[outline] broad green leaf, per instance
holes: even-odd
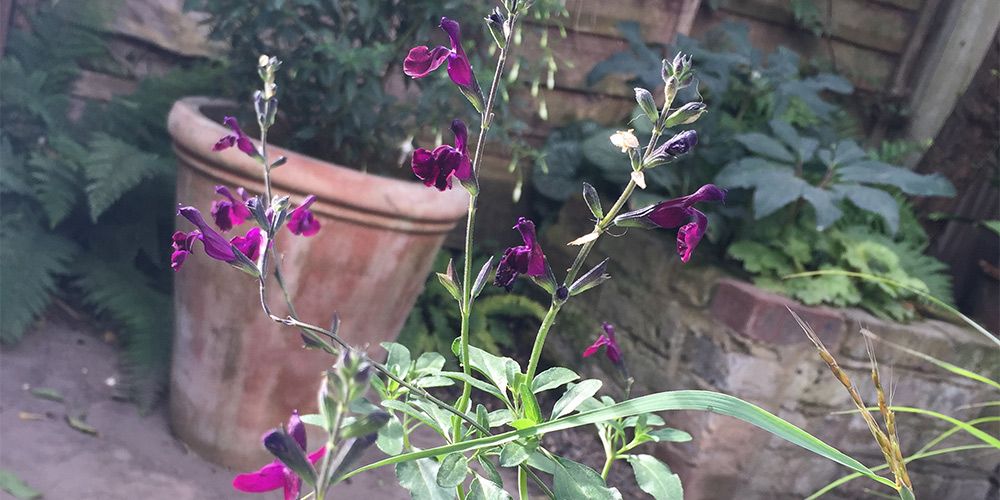
[[[42,498],[42,494],[29,486],[13,473],[7,470],[0,469],[0,489],[7,492],[19,500],[32,500]]]
[[[510,443],[502,447],[499,459],[499,464],[503,467],[514,467],[526,461],[531,453],[537,448],[537,441],[535,441],[533,446],[527,445],[520,442]]]
[[[778,138],[787,146],[794,149],[800,140],[800,136],[793,126],[786,121],[781,119],[775,119],[768,122],[769,126]]]
[[[820,151],[817,155],[824,164],[829,168],[834,168],[854,162],[867,157],[865,152],[854,140],[848,139],[844,139],[834,146],[833,148]]]
[[[416,361],[414,369],[414,373],[419,376],[436,375],[442,370],[447,360],[440,354],[436,352],[427,352],[420,355]]]
[[[396,474],[399,484],[409,491],[413,500],[450,500],[454,498],[456,493],[455,488],[444,488],[438,485],[436,480],[440,465],[437,461],[429,458],[424,458],[419,460],[399,462],[396,466]]]
[[[839,197],[835,193],[809,185],[805,185],[803,189],[802,195],[804,199],[812,205],[816,213],[816,220],[817,230],[821,231],[829,227],[841,217],[843,213],[834,203]]]
[[[537,423],[542,420],[539,405],[533,393],[526,382],[520,385],[520,392],[522,408],[524,417],[533,421],[533,423]]]
[[[356,469],[345,475],[345,479],[360,473],[387,465],[430,457],[443,456],[456,451],[461,452],[490,448],[526,438],[645,413],[679,410],[700,410],[730,416],[751,424],[787,441],[865,475],[873,480],[893,488],[894,482],[878,475],[855,459],[839,451],[805,431],[757,406],[735,397],[711,391],[691,390],[663,392],[640,397],[620,403],[552,420],[527,428],[409,453],[385,459]]]
[[[920,196],[955,196],[955,189],[948,179],[939,174],[921,175],[904,168],[873,160],[863,160],[837,168],[837,175],[842,180],[870,184],[888,185],[896,187],[908,194]]]
[[[795,163],[796,159],[780,142],[771,137],[761,133],[755,132],[735,135],[734,139],[745,147],[751,152],[771,159],[790,164]]]
[[[453,488],[463,483],[469,471],[468,466],[468,461],[462,453],[455,452],[447,455],[441,463],[436,478],[437,485],[446,488]]]
[[[574,385],[564,393],[562,397],[554,404],[551,418],[554,420],[559,418],[572,412],[586,400],[595,394],[602,387],[602,381],[595,379],[588,379]]]
[[[532,382],[532,392],[537,393],[556,388],[578,379],[579,375],[567,368],[561,367],[552,367],[538,374]]]
[[[477,475],[473,481],[467,498],[470,500],[509,500],[513,497],[505,491],[502,487],[489,479]]]
[[[506,402],[508,401],[507,396],[503,394],[495,387],[489,383],[464,374],[460,372],[441,372],[441,375],[450,378],[464,382],[468,381],[470,385],[491,395],[502,401]]]
[[[876,214],[882,217],[891,233],[895,234],[899,226],[899,207],[895,198],[884,190],[855,184],[840,184],[834,186],[834,190],[839,192],[857,207]]]
[[[386,361],[386,367],[395,375],[401,378],[405,378],[409,371],[411,366],[411,355],[409,349],[401,344],[392,342],[382,342],[381,346],[389,352]]]
[[[654,441],[661,442],[687,442],[693,439],[689,433],[681,430],[670,428],[665,428],[652,431],[648,433],[653,439]]]
[[[496,427],[507,424],[514,420],[513,413],[508,409],[500,409],[492,411],[488,415],[488,419],[489,427]]]
[[[763,158],[751,157],[729,163],[716,176],[715,183],[723,187],[730,188],[740,187],[752,188],[769,183],[771,179],[796,176],[794,170],[791,166],[777,163]]]
[[[502,477],[494,464],[487,456],[480,454],[477,458],[480,465],[489,481],[499,485],[503,484]]]
[[[435,404],[428,401],[420,400],[410,400],[411,404],[421,410],[433,420],[437,426],[445,432],[445,434],[450,434],[452,427],[452,414],[441,408]]]
[[[553,491],[557,499],[613,500],[615,496],[598,473],[585,465],[560,457],[556,457],[553,485]]]
[[[448,435],[446,428],[441,427],[437,421],[432,417],[415,408],[410,404],[405,402],[393,400],[384,400],[381,404],[387,409],[399,411],[418,420],[432,429],[442,436]],[[447,428],[450,429],[450,424]]]
[[[300,419],[303,423],[319,427],[322,427],[326,424],[321,414],[307,414],[305,415],[301,415]]]
[[[629,456],[627,460],[631,464],[634,471],[637,483],[642,490],[651,495],[657,500],[683,500],[683,490],[679,476],[675,474],[664,464],[650,455],[641,454]]]
[[[426,376],[418,379],[413,382],[416,386],[423,388],[442,387],[454,385],[454,381],[450,378],[442,376]]]
[[[771,214],[802,197],[804,191],[811,186],[803,180],[789,173],[788,175],[778,176],[770,176],[760,182],[756,187],[753,197],[753,208],[755,218],[759,220]]]
[[[383,452],[391,456],[400,454],[404,449],[403,426],[399,419],[394,414],[386,424],[378,432],[376,442],[377,447]]]

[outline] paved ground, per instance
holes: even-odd
[[[117,351],[99,336],[59,320],[43,323],[15,346],[0,350],[0,469],[10,470],[47,499],[156,500],[281,498],[280,492],[269,496],[236,493],[230,485],[233,472],[206,462],[188,450],[170,434],[162,405],[149,416],[141,416],[134,405],[112,399],[114,391],[106,382],[109,377],[117,377]],[[332,498],[409,498],[394,483],[393,470],[385,469],[362,475],[351,483],[334,487]],[[94,436],[72,429],[64,419],[68,415],[85,415],[85,423],[97,430],[98,436]],[[63,403],[42,399],[31,393],[30,388],[52,388],[66,399]],[[14,498],[0,491],[0,499]]]

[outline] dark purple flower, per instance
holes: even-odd
[[[702,238],[707,228],[708,220],[705,214],[693,207],[695,203],[707,201],[724,201],[726,191],[711,184],[706,184],[690,195],[664,201],[648,207],[617,216],[614,224],[625,227],[666,228],[670,229],[679,227],[677,238],[677,250],[683,262],[688,262],[694,250]]]
[[[444,191],[452,187],[451,177],[453,176],[463,182],[470,180],[472,176],[472,167],[467,145],[468,134],[466,125],[460,119],[456,119],[452,122],[451,129],[455,137],[455,146],[443,145],[438,146],[432,151],[422,148],[415,150],[412,158],[411,167],[416,177],[423,181],[426,186],[434,186],[440,191]]]
[[[213,151],[221,151],[229,148],[235,146],[244,153],[254,158],[259,158],[260,155],[250,138],[243,132],[235,118],[227,115],[222,122],[232,130],[231,134],[223,137],[217,141],[213,147]]]
[[[617,343],[614,326],[609,323],[605,322],[602,325],[604,332],[596,339],[594,343],[587,347],[583,353],[583,357],[589,357],[597,353],[601,347],[606,347],[605,353],[609,360],[617,365],[621,365],[623,359],[620,347]]]
[[[189,233],[181,231],[176,231],[172,236],[172,241],[173,251],[171,257],[171,268],[175,271],[179,271],[187,257],[193,252],[193,246],[195,241],[201,239],[201,233],[196,230]]]
[[[301,487],[301,479],[278,459],[255,472],[240,474],[233,479],[232,485],[237,490],[250,493],[261,493],[283,488],[285,500],[294,500],[298,498]],[[304,425],[299,418],[297,411],[293,411],[286,428],[287,432],[302,449],[306,450],[306,437]],[[322,447],[308,455],[308,460],[314,465],[323,457],[326,447]]]
[[[203,244],[206,254],[212,258],[230,263],[234,263],[237,259],[229,241],[211,227],[204,219],[199,210],[193,207],[188,206],[178,208],[178,214],[184,217],[197,227],[201,234],[200,238]]]
[[[263,241],[262,230],[258,227],[254,227],[249,230],[245,236],[236,236],[229,242],[234,246],[252,261],[256,261],[260,255],[261,245]]]
[[[304,199],[303,203],[292,211],[288,223],[288,229],[294,234],[308,237],[316,234],[320,229],[320,223],[309,208],[316,200],[316,195],[309,195]]]
[[[226,186],[219,185],[214,188],[217,193],[223,195],[226,199],[213,201],[211,209],[211,213],[216,224],[223,232],[230,230],[232,227],[241,225],[247,219],[253,217],[246,204],[248,196],[243,188],[238,188],[236,192],[240,195],[241,199],[237,200]]]
[[[461,45],[461,35],[459,23],[446,17],[442,17],[439,27],[447,33],[450,41],[451,48],[441,46],[431,49],[426,46],[418,46],[411,49],[403,63],[404,73],[413,78],[424,78],[447,61],[447,71],[452,81],[461,88],[466,95],[481,96],[481,92],[473,72],[470,62]]]
[[[542,276],[546,274],[546,264],[545,257],[537,239],[534,222],[521,216],[513,229],[518,230],[521,234],[524,244],[520,246],[511,247],[506,250],[498,265],[494,285],[503,287],[510,290],[517,275],[522,274],[530,276]]]

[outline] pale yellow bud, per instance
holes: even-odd
[[[633,134],[633,128],[626,131],[615,131],[617,132],[609,137],[614,146],[620,148],[623,153],[627,153],[629,149],[637,149],[639,146],[638,138]]]

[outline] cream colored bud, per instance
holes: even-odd
[[[259,56],[258,62],[258,66],[261,67],[265,67],[269,64],[270,58],[270,57],[265,54],[263,54]]]

